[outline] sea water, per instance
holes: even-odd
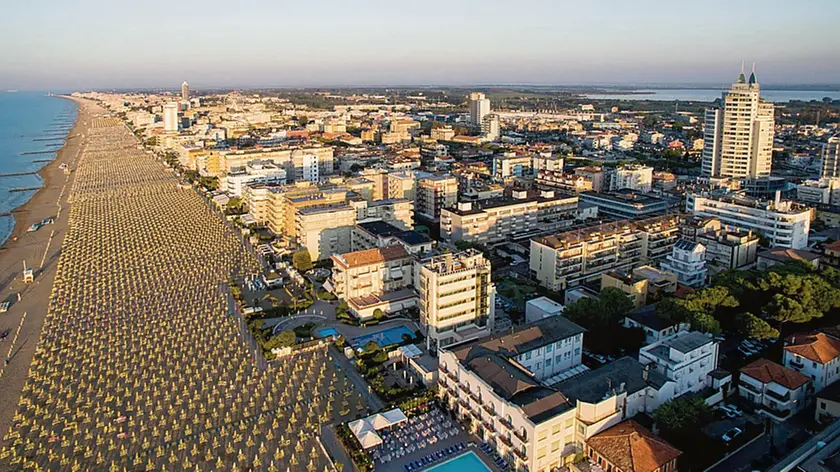
[[[67,132],[59,133],[58,128],[64,129],[74,122],[77,114],[77,106],[73,101],[49,95],[45,92],[0,92],[0,174],[5,174],[38,171],[49,162],[35,162],[54,158],[56,153],[44,154],[22,154],[28,152],[35,152],[60,149],[64,142],[59,140],[39,141],[34,139],[64,137]],[[7,177],[0,176],[0,214],[8,213],[24,204],[34,195],[36,191],[12,192],[8,190],[19,188],[31,188],[43,185],[41,178],[35,174]],[[0,216],[0,245],[10,236],[15,224],[13,216]]]

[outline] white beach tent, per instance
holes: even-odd
[[[376,432],[372,431],[364,431],[359,435],[357,435],[357,438],[364,449],[369,449],[375,447],[379,445],[383,442],[380,436]]]

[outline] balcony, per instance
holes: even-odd
[[[786,403],[790,401],[791,397],[790,392],[786,392],[785,395],[781,395],[768,389],[769,390],[765,390],[765,394],[770,398],[782,403]]]
[[[752,385],[745,382],[740,382],[739,387],[743,388],[748,391],[758,395],[762,395],[762,391],[756,387]]]
[[[792,360],[792,361],[789,362],[790,367],[796,369],[803,369],[804,367],[804,363]]]
[[[509,421],[505,419],[501,419],[500,422],[504,427],[510,430],[514,429],[513,428],[512,423]]]
[[[493,433],[497,432],[496,431],[495,427],[492,422],[493,421],[482,421],[482,423],[487,431]]]
[[[458,387],[462,392],[470,394],[468,393],[470,393],[468,388],[464,385],[463,384],[459,384]]]
[[[515,457],[524,462],[527,462],[527,454],[524,449],[525,448],[516,448],[512,450]]]
[[[524,443],[527,442],[527,433],[523,431],[518,431],[514,430],[514,434],[518,439]]]
[[[495,416],[495,411],[492,405],[486,404],[482,404],[482,407],[489,415],[494,416]]]
[[[760,408],[764,413],[780,421],[784,421],[792,414],[792,410],[778,410],[770,407],[766,405],[761,405]]]
[[[500,442],[509,448],[512,448],[513,446],[511,439],[509,436],[499,436],[498,438]]]
[[[452,380],[452,381],[457,382],[458,379],[457,376],[454,372],[448,371],[447,373],[446,371],[446,376]]]

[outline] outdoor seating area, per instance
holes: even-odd
[[[404,465],[404,470],[407,472],[418,471],[439,461],[450,457],[466,449],[466,445],[462,442],[457,444],[435,452],[426,456],[419,460],[416,460]]]
[[[455,436],[461,432],[459,426],[450,419],[441,410],[434,409],[429,412],[410,418],[405,422],[377,432],[382,439],[381,444],[372,449],[371,454],[375,462],[383,465],[434,445],[439,442]],[[434,459],[435,454],[428,455]]]
[[[503,471],[511,470],[506,461],[497,453],[495,448],[491,446],[487,443],[481,443],[480,448],[484,453],[493,458],[493,460],[497,467]]]

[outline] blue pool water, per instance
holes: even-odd
[[[390,328],[354,338],[351,343],[353,347],[359,349],[364,348],[369,342],[374,341],[382,348],[398,344],[403,342],[403,335],[406,334],[412,337],[412,340],[415,337],[414,332],[405,326],[398,326],[396,327]]]
[[[447,461],[429,469],[425,472],[489,472],[491,471],[478,457],[473,451],[470,451]]]
[[[335,328],[329,327],[325,328],[322,328],[315,331],[316,336],[319,338],[326,338],[332,336],[336,336],[336,337],[340,335],[338,331]]]

